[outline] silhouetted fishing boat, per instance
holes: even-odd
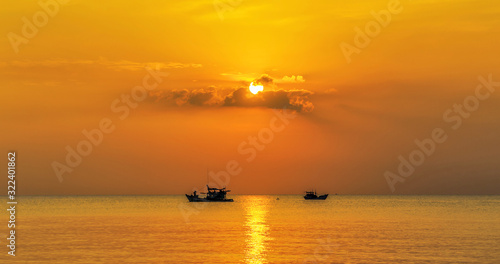
[[[207,188],[208,192],[207,193],[203,193],[201,194],[206,194],[206,197],[204,197],[200,198],[195,191],[190,195],[186,194],[187,199],[188,198],[189,202],[233,202],[233,199],[227,199],[226,196],[227,192],[230,192],[230,190],[226,190],[226,188],[218,189],[220,188],[210,188],[207,184]]]
[[[325,200],[328,196],[328,194],[326,194],[318,196],[316,193],[316,191],[306,191],[306,196],[305,194],[304,199],[309,200]]]

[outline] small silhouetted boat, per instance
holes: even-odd
[[[226,196],[227,192],[231,192],[225,188],[226,187],[220,189],[218,188],[210,188],[207,184],[207,188],[208,192],[207,193],[203,193],[201,194],[206,194],[206,197],[204,197],[200,198],[196,192],[195,190],[191,195],[186,194],[187,199],[188,197],[189,202],[233,202],[233,199],[227,199]]]
[[[317,191],[306,191],[306,196],[305,194],[304,199],[309,200],[325,200],[328,196],[328,194],[320,195],[319,197],[316,192]]]

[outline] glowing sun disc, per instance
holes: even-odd
[[[256,94],[264,89],[263,85],[255,85],[254,87],[253,82],[251,82],[249,88],[249,89],[252,94]]]

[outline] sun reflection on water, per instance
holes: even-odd
[[[245,224],[246,228],[246,236],[245,263],[260,264],[267,263],[266,252],[267,241],[270,240],[269,236],[269,227],[266,221],[266,217],[268,212],[269,198],[254,196],[248,198],[245,202],[244,206],[246,214],[246,220]]]

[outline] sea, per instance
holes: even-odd
[[[10,234],[7,225],[9,217],[7,210],[2,210],[0,234],[4,244],[0,259],[0,263],[209,263],[396,263],[500,263],[500,196],[469,196],[429,195],[409,196],[387,195],[331,195],[324,201],[306,200],[300,195],[227,195],[235,201],[231,203],[189,203],[184,195],[167,195],[163,196],[29,196],[19,197],[16,207],[15,256],[8,255],[7,239]]]

